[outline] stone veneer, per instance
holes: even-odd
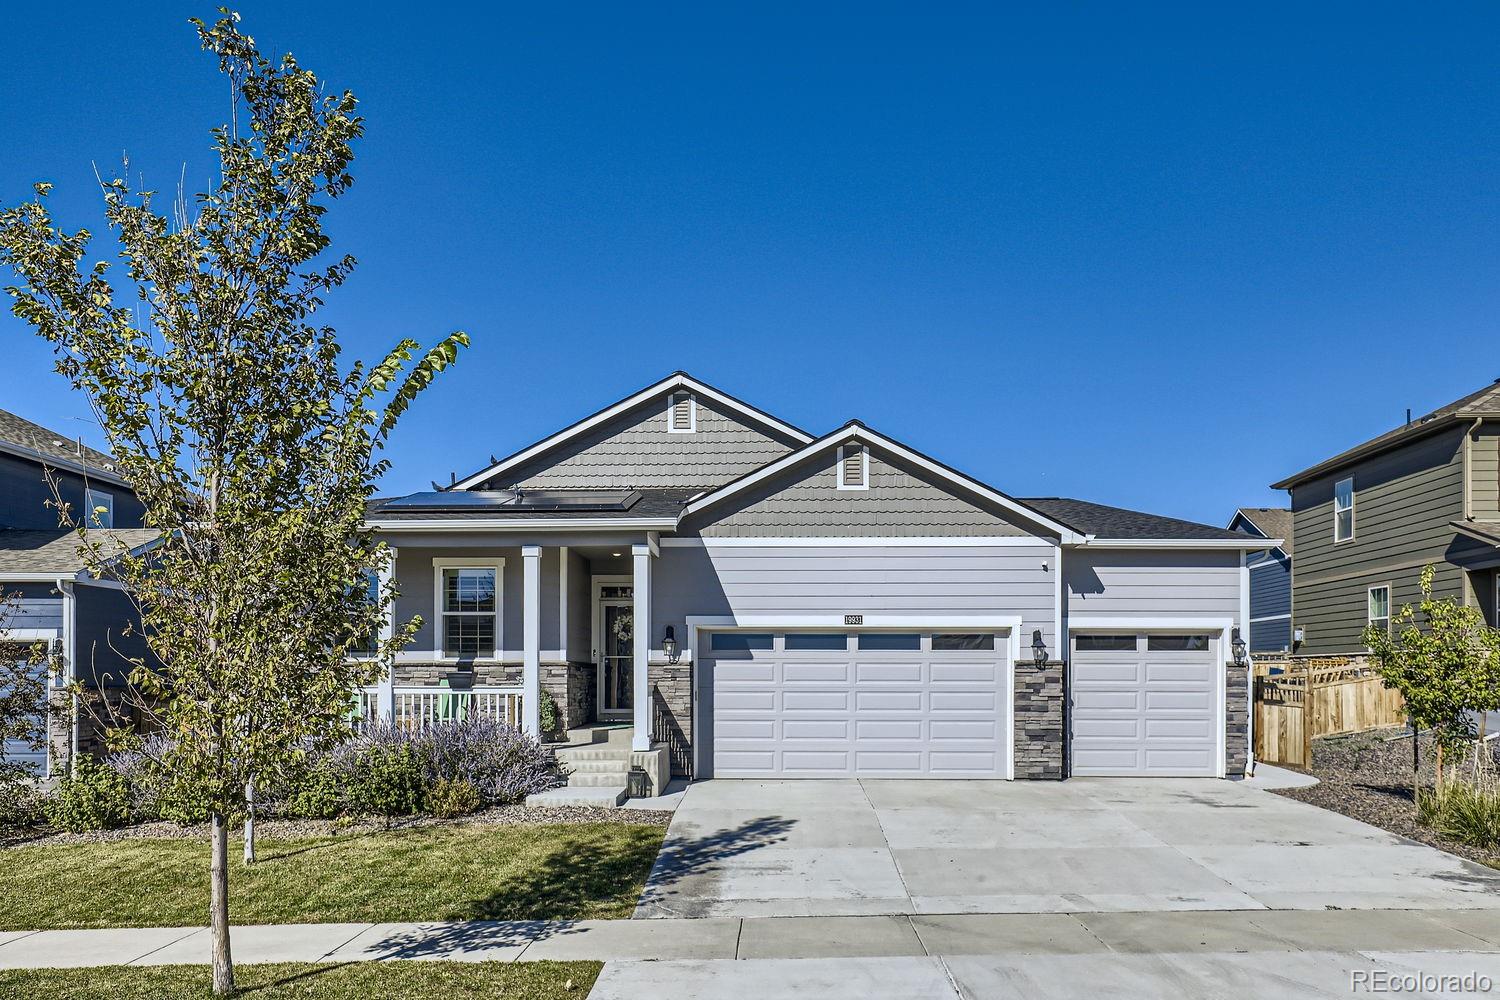
[[[653,733],[654,741],[668,746],[673,776],[691,776],[692,720],[692,664],[651,663],[648,675],[653,698],[654,718],[660,721]]]
[[[1065,663],[1053,661],[1040,669],[1028,661],[1015,666],[1015,713],[1014,776],[1017,780],[1062,780],[1066,775],[1066,749],[1064,712],[1065,692],[1064,679]]]
[[[1249,686],[1248,669],[1231,663],[1227,665],[1225,689],[1226,695],[1225,718],[1226,760],[1226,776],[1231,778],[1244,777],[1248,758],[1248,718]]]

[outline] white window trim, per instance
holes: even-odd
[[[1335,482],[1333,497],[1333,539],[1335,544],[1340,544],[1354,540],[1356,536],[1356,522],[1357,492],[1354,485],[1354,477],[1347,477]],[[1339,506],[1338,497],[1339,487],[1345,483],[1349,483],[1349,534],[1345,537],[1339,537],[1339,516],[1341,512]]]
[[[667,394],[666,420],[668,433],[696,433],[696,394],[690,391],[678,390]],[[687,396],[689,407],[689,419],[687,428],[675,427],[673,418],[676,403],[683,394]]]
[[[504,587],[504,557],[459,558],[433,557],[434,588],[433,641],[432,661],[442,663],[499,663],[503,657]],[[495,635],[494,650],[491,656],[470,658],[445,656],[444,643],[445,620],[449,614],[463,614],[464,612],[446,612],[444,608],[443,571],[452,568],[488,568],[494,570],[496,583],[495,604]]]
[[[1386,614],[1384,618],[1386,633],[1390,634],[1393,615],[1392,599],[1393,589],[1390,582],[1371,586],[1367,590],[1366,608],[1367,612],[1367,624],[1372,626],[1376,624],[1377,619],[1372,615],[1372,604],[1371,599],[1375,590],[1384,590],[1386,595]]]
[[[867,446],[852,444],[840,445],[837,451],[837,489],[843,491],[869,491],[869,451]],[[851,448],[858,448],[861,456],[861,482],[854,484],[847,483],[845,479],[845,460],[846,452]]]
[[[84,522],[86,527],[95,527],[112,528],[115,509],[115,497],[113,493],[85,486],[85,515]],[[94,525],[95,507],[102,505],[96,502],[100,499],[107,499],[108,514],[109,524]]]

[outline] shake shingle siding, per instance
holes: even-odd
[[[667,422],[668,397],[664,394],[530,463],[505,473],[486,484],[490,489],[518,485],[534,489],[585,489],[672,487],[708,488],[721,485],[787,454],[795,442],[759,428],[711,400],[700,398],[696,400],[696,429],[690,433],[670,433]]]

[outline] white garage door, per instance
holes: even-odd
[[[1072,666],[1071,773],[1077,775],[1218,776],[1218,673],[1214,635],[1150,634],[1075,634]]]
[[[1005,777],[1007,642],[1005,633],[769,633],[721,632],[704,638],[700,688],[712,757],[706,770],[713,777],[823,778],[860,776],[907,777]]]

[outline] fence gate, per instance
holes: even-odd
[[[1406,722],[1405,704],[1399,693],[1388,689],[1367,665],[1341,660],[1282,661],[1267,663],[1257,660],[1254,693],[1254,750],[1257,761],[1307,769],[1311,764],[1311,741],[1317,737],[1399,726]],[[1270,673],[1279,666],[1282,672]]]

